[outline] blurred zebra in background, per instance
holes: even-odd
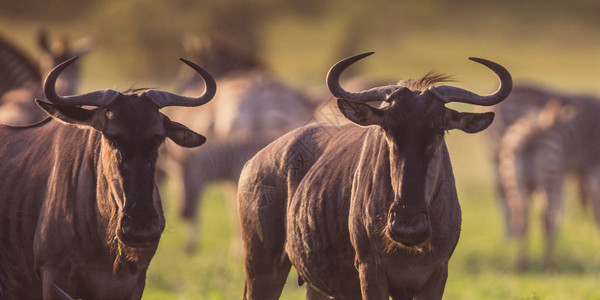
[[[31,59],[25,55],[25,52],[20,50],[6,39],[0,36],[0,95],[4,94],[8,91],[22,86],[28,82],[41,82],[41,75],[38,68],[33,64]]]
[[[175,196],[180,206],[179,215],[190,224],[186,247],[189,253],[195,251],[199,240],[199,229],[198,208],[201,204],[203,188],[212,181],[221,180],[237,184],[237,179],[244,163],[263,147],[279,136],[310,121],[319,102],[314,101],[277,79],[268,69],[263,62],[244,46],[224,35],[214,33],[203,37],[190,36],[183,42],[187,57],[206,68],[215,78],[219,84],[215,98],[199,110],[192,108],[181,109],[174,107],[166,111],[174,120],[183,121],[193,130],[202,131],[209,141],[203,149],[187,149],[179,147],[170,147],[168,143],[162,149],[160,167],[175,185]],[[179,90],[179,94],[196,94],[198,88],[197,77],[191,76]],[[234,193],[228,192],[230,202],[234,202],[236,198]],[[199,173],[213,172],[216,174],[206,176]],[[232,209],[232,215],[236,216],[238,209]],[[240,240],[236,234],[236,244]]]
[[[0,37],[0,124],[22,125],[36,122],[46,117],[45,113],[34,104],[34,98],[44,99],[41,88],[42,84],[42,78],[55,66],[71,57],[84,55],[95,47],[95,42],[89,37],[83,38],[73,43],[70,42],[66,35],[61,35],[52,42],[46,30],[41,29],[38,33],[37,41],[40,52],[39,64],[35,63],[22,51],[5,39]],[[75,62],[72,67],[65,70],[64,75],[58,79],[56,87],[59,93],[65,95],[76,94],[79,84],[80,72],[79,63]]]
[[[555,267],[554,248],[558,224],[563,205],[563,188],[565,177],[570,172],[577,176],[581,196],[584,204],[592,205],[596,221],[600,225],[600,119],[600,102],[593,97],[557,95],[533,88],[526,88],[516,88],[506,101],[507,105],[496,110],[499,114],[497,128],[492,129],[492,137],[501,198],[505,213],[508,231],[519,239],[519,248],[517,258],[517,269],[527,269],[529,264],[527,235],[530,199],[534,191],[539,191],[545,202],[543,217],[543,223],[545,239],[545,267],[551,269]],[[497,129],[504,126],[503,131]]]

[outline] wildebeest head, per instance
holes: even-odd
[[[160,108],[167,106],[199,106],[211,100],[216,91],[216,84],[212,76],[204,69],[186,60],[181,59],[199,73],[205,82],[206,88],[203,94],[197,98],[181,96],[158,90],[148,90],[139,94],[131,93],[125,94],[112,90],[103,90],[75,96],[59,96],[55,90],[55,82],[60,73],[78,57],[74,57],[54,68],[47,77],[44,84],[44,94],[51,103],[36,101],[41,108],[52,117],[62,122],[92,129],[102,133],[100,160],[103,176],[109,181],[111,197],[117,202],[118,212],[118,223],[116,235],[123,244],[134,247],[150,246],[159,240],[162,229],[158,218],[162,219],[160,204],[155,202],[158,197],[154,179],[155,166],[159,147],[167,136],[179,145],[186,147],[194,147],[202,145],[205,141],[205,137],[192,131],[183,125],[170,120],[167,116],[159,112]],[[84,109],[81,105],[95,106],[95,109]]]
[[[494,105],[507,97],[512,88],[512,79],[507,70],[501,66],[490,61],[478,58],[471,59],[488,67],[500,77],[501,85],[498,91],[488,96],[481,96],[459,88],[448,86],[431,86],[431,83],[440,82],[447,78],[442,76],[427,76],[415,84],[383,86],[356,93],[347,92],[339,85],[339,78],[343,70],[353,63],[373,53],[371,52],[347,58],[334,65],[329,72],[327,80],[330,91],[338,98],[338,105],[343,114],[354,123],[363,126],[379,126],[383,130],[390,155],[390,175],[394,198],[388,212],[386,230],[388,236],[397,242],[410,246],[422,243],[428,239],[431,231],[429,206],[440,184],[442,149],[444,132],[451,129],[458,129],[470,133],[476,133],[488,127],[494,119],[494,113],[463,113],[444,107],[447,102],[461,102],[479,105]],[[365,103],[373,101],[383,101],[378,109]]]
[[[85,37],[74,42],[69,40],[67,36],[63,34],[51,41],[49,34],[45,29],[41,29],[38,33],[38,45],[41,51],[40,60],[40,70],[41,74],[48,74],[54,67],[72,57],[84,55],[94,49],[96,42],[91,37]],[[63,72],[61,77],[56,81],[56,90],[61,93],[70,95],[76,93],[77,87],[79,86],[80,72],[79,64],[76,61],[72,66]]]

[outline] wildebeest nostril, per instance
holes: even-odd
[[[392,236],[397,241],[407,244],[414,244],[425,239],[429,230],[429,223],[427,213],[421,213],[414,217],[410,216],[399,216],[402,215],[392,212],[390,215],[389,229]]]

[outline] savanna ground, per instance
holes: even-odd
[[[361,75],[390,82],[422,75],[431,70],[454,74],[459,81],[456,85],[482,93],[492,92],[497,83],[490,71],[467,60],[467,56],[477,56],[500,62],[511,71],[516,83],[533,82],[561,91],[600,94],[600,22],[597,17],[599,7],[595,1],[447,1],[410,1],[404,3],[378,0],[363,3],[338,0],[320,8],[319,1],[290,1],[289,6],[279,1],[259,1],[246,5],[274,5],[273,14],[261,14],[267,20],[257,27],[261,53],[273,71],[285,81],[302,90],[324,88],[324,77],[329,67],[340,58],[351,54],[374,50],[376,54],[361,62]],[[542,267],[543,239],[539,215],[544,203],[536,201],[532,212],[531,247],[532,269],[518,274],[514,269],[515,241],[506,238],[500,206],[495,196],[492,171],[483,133],[474,136],[451,131],[447,137],[463,214],[462,235],[450,263],[449,277],[444,298],[449,299],[600,299],[600,233],[590,212],[581,207],[570,183],[567,189],[564,212],[557,242],[557,270],[549,274]],[[179,56],[185,56],[178,40],[187,32],[202,33],[214,20],[213,11],[226,12],[227,6],[244,2],[237,0],[208,2],[172,1],[44,1],[45,9],[30,14],[25,10],[41,2],[26,0],[19,3],[13,11],[0,9],[0,34],[10,38],[35,56],[34,33],[40,24],[47,24],[52,31],[63,30],[76,37],[91,34],[101,37],[98,49],[85,57],[82,91],[106,88],[126,89],[133,85],[167,88],[175,88]],[[241,254],[229,245],[234,232],[231,209],[219,184],[208,190],[202,212],[201,250],[192,256],[184,252],[185,224],[175,216],[176,203],[169,185],[162,188],[166,211],[167,225],[158,250],[149,270],[144,299],[240,299],[243,288],[244,275]],[[292,271],[281,299],[304,299],[304,288],[296,285],[297,276]],[[339,44],[344,43],[347,25],[357,23],[350,48],[340,50]],[[57,3],[64,8],[51,8],[48,3]],[[468,105],[458,105],[461,110],[472,110]],[[72,10],[64,9],[66,5],[74,5]]]

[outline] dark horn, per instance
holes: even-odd
[[[449,86],[440,86],[432,87],[428,89],[446,102],[458,102],[486,106],[494,105],[504,100],[510,93],[512,89],[512,78],[509,72],[502,66],[489,60],[473,57],[469,57],[469,59],[484,65],[496,73],[500,80],[500,86],[496,92],[490,95],[482,96],[460,88]]]
[[[355,93],[344,90],[340,85],[339,80],[342,72],[352,64],[361,59],[373,54],[374,52],[365,53],[349,57],[342,60],[335,64],[329,71],[327,75],[327,84],[330,91],[335,97],[355,102],[386,101],[388,96],[401,87],[394,85],[373,88],[365,91]]]
[[[55,104],[69,106],[80,105],[101,106],[105,106],[109,104],[119,96],[119,92],[109,89],[87,93],[86,94],[70,96],[61,96],[56,93],[55,87],[56,81],[62,71],[66,68],[78,58],[78,55],[63,62],[51,70],[45,79],[44,84],[44,94],[47,100]]]
[[[183,58],[179,59],[195,70],[203,79],[205,83],[205,91],[198,97],[188,97],[175,94],[164,91],[156,90],[149,90],[144,93],[146,95],[160,108],[167,106],[187,106],[189,107],[202,105],[210,101],[214,96],[216,92],[216,81],[210,73],[201,67]]]

